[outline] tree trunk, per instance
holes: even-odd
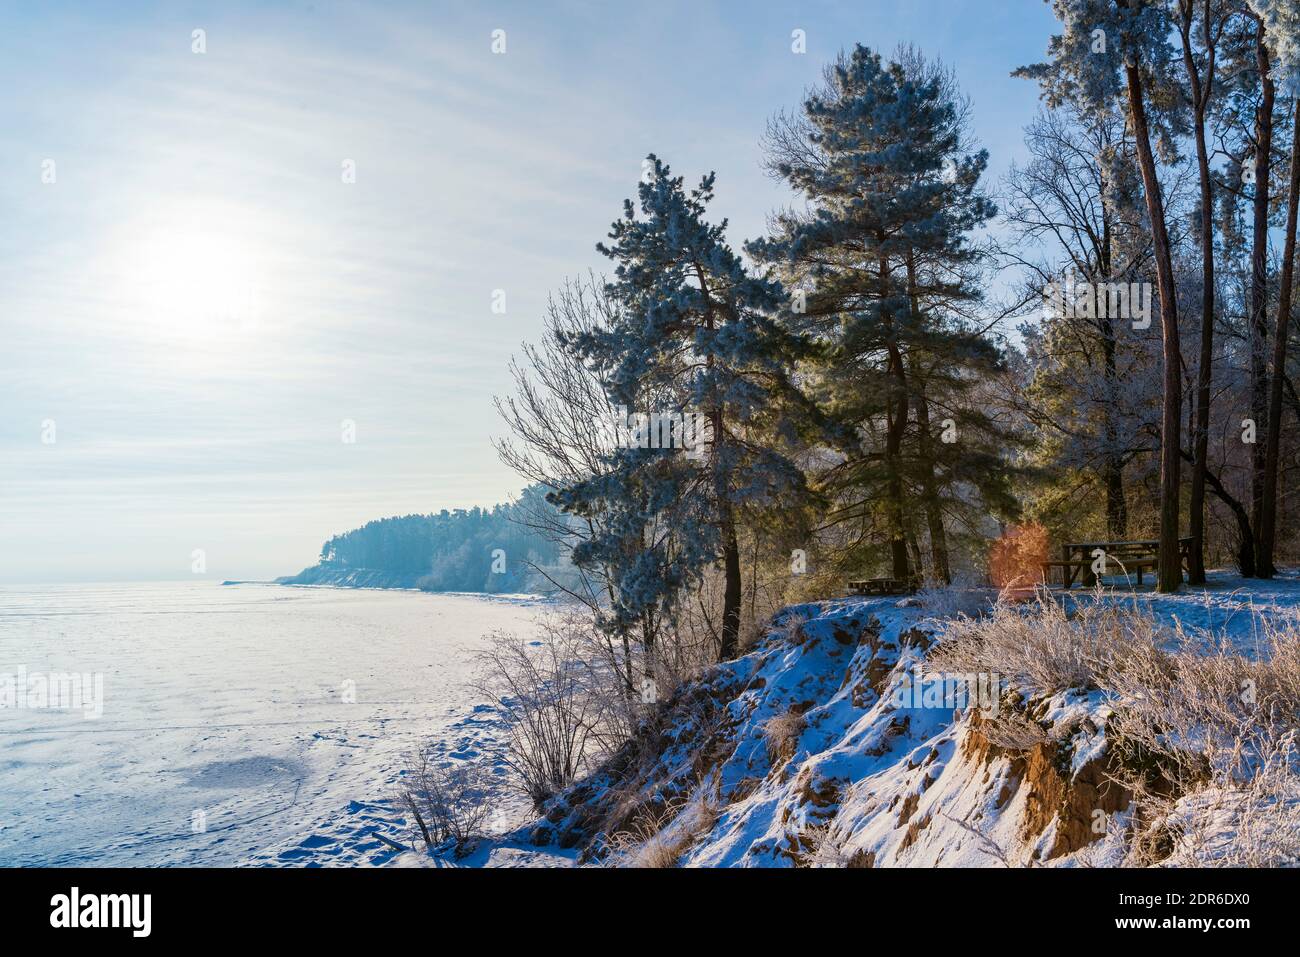
[[[625,686],[625,692],[629,703],[635,690],[634,681],[634,671],[629,637],[625,629],[621,629],[621,641],[623,653],[624,669],[623,677]],[[614,666],[617,667],[617,659]]]
[[[1127,538],[1127,507],[1123,483],[1124,454],[1120,443],[1116,417],[1119,401],[1118,374],[1116,358],[1117,344],[1114,325],[1108,309],[1105,315],[1098,316],[1103,358],[1103,374],[1106,387],[1106,401],[1102,409],[1104,434],[1106,445],[1102,469],[1102,475],[1106,496],[1106,517],[1108,537],[1113,541]],[[1109,214],[1104,214],[1101,243],[1097,250],[1099,274],[1109,280],[1123,278],[1113,276],[1112,238]],[[1103,194],[1106,188],[1104,175],[1101,180]]]
[[[924,574],[924,565],[923,558],[918,539],[914,528],[909,527],[907,538],[911,556],[912,566],[918,576]]]
[[[725,582],[719,660],[724,662],[735,656],[738,645],[743,583],[734,513],[728,494],[726,473],[717,461],[724,441],[722,410],[716,407],[710,414],[713,435],[714,455],[713,465],[715,486],[716,506],[719,512]]]
[[[738,649],[743,583],[734,510],[731,503],[722,453],[726,438],[724,428],[722,400],[715,396],[713,407],[709,411],[712,433],[712,456],[710,464],[713,472],[720,533],[722,540],[724,575],[724,598],[719,651],[719,661],[726,661],[733,657]],[[714,309],[705,272],[697,262],[696,274],[708,305],[705,312],[705,327],[712,332],[715,324]],[[714,357],[711,353],[706,359],[709,369],[714,366]]]
[[[928,405],[923,386],[917,386],[916,411],[919,435],[919,448],[921,459],[921,475],[925,514],[930,545],[931,575],[946,584],[951,583],[951,577],[946,536],[939,496],[933,440]]]
[[[742,581],[739,548],[734,522],[729,510],[722,529],[725,582],[721,637],[720,661],[725,661],[735,656],[738,649],[738,643],[742,597]]]
[[[1104,481],[1106,493],[1107,530],[1108,536],[1111,540],[1119,541],[1127,538],[1127,509],[1123,484],[1122,462],[1115,455],[1109,455],[1104,465]]]
[[[736,516],[727,493],[727,476],[716,460],[723,443],[723,412],[716,407],[710,416],[714,433],[714,469],[715,493],[718,498],[719,528],[723,542],[723,574],[725,578],[723,589],[723,617],[722,644],[718,650],[718,661],[723,662],[736,657],[736,651],[740,646],[740,614],[741,590],[744,586],[740,569],[740,544],[736,537]]]
[[[916,409],[921,444],[923,493],[925,500],[925,511],[930,544],[932,575],[946,584],[951,583],[951,577],[945,527],[939,498],[928,404],[922,387],[918,389]]]
[[[905,515],[903,497],[903,481],[901,459],[902,438],[906,427],[908,403],[901,356],[895,346],[890,346],[891,364],[896,385],[893,391],[901,394],[901,403],[898,397],[891,398],[886,443],[886,456],[888,475],[887,491],[889,515],[892,577],[906,581],[911,575],[905,535]]]
[[[947,584],[951,583],[946,535],[939,498],[933,437],[930,430],[931,423],[924,379],[920,374],[918,364],[914,362],[910,370],[915,394],[921,464],[922,489],[931,553],[931,576]],[[907,277],[909,301],[914,326],[920,328],[920,307],[917,291],[915,261],[910,253],[907,262]],[[922,564],[918,555],[914,560],[919,573]]]
[[[1261,20],[1256,33],[1256,59],[1261,85],[1261,99],[1256,112],[1255,125],[1256,151],[1255,158],[1256,180],[1254,185],[1250,317],[1251,346],[1250,359],[1251,412],[1256,425],[1257,434],[1268,432],[1268,372],[1267,363],[1268,329],[1267,315],[1268,295],[1267,283],[1271,148],[1272,144],[1272,114],[1274,103],[1274,85],[1269,75],[1269,56],[1264,42],[1265,28]],[[1262,553],[1259,531],[1263,519],[1266,451],[1257,440],[1251,447],[1251,519],[1255,531],[1255,575],[1262,577],[1271,577],[1271,564]]]
[[[1270,578],[1275,572],[1274,555],[1282,408],[1282,388],[1285,370],[1289,317],[1292,301],[1297,232],[1297,207],[1300,202],[1300,96],[1294,104],[1287,219],[1281,273],[1277,319],[1274,335],[1268,415],[1268,423],[1262,510],[1257,529],[1258,574]]]
[[[1206,474],[1207,483],[1217,496],[1231,511],[1237,523],[1239,539],[1238,552],[1238,564],[1244,577],[1252,577],[1254,565],[1254,538],[1248,512],[1244,505],[1232,496],[1217,477],[1207,469]],[[1190,462],[1193,458],[1192,454],[1184,452],[1183,456]]]
[[[1145,109],[1141,75],[1135,61],[1125,65],[1129,106],[1153,238],[1161,316],[1163,344],[1163,391],[1161,441],[1159,549],[1157,587],[1160,592],[1175,592],[1181,587],[1182,575],[1179,542],[1181,363],[1176,295],[1170,246]]]
[[[1112,323],[1108,317],[1101,321],[1104,378],[1107,385],[1107,395],[1112,399],[1103,411],[1106,449],[1102,467],[1106,499],[1106,515],[1108,536],[1113,540],[1124,540],[1127,536],[1127,508],[1123,483],[1123,473],[1124,461],[1114,417],[1116,405],[1118,375],[1116,367],[1116,345]]]
[[[891,382],[887,404],[887,425],[885,457],[887,474],[887,519],[889,527],[892,573],[894,579],[907,580],[911,576],[906,538],[906,526],[903,496],[902,443],[908,416],[908,400],[906,374],[901,353],[893,339],[892,326],[886,314],[884,320],[887,335],[888,371]],[[882,256],[879,262],[881,299],[887,301],[890,285],[887,260]]]
[[[1202,266],[1201,324],[1193,432],[1194,461],[1189,504],[1191,545],[1188,580],[1190,584],[1205,584],[1205,478],[1208,465],[1208,441],[1211,397],[1215,303],[1213,201],[1212,186],[1205,132],[1206,112],[1213,88],[1215,65],[1215,48],[1212,33],[1210,4],[1207,0],[1203,18],[1204,41],[1207,54],[1206,74],[1202,79],[1195,61],[1190,34],[1193,16],[1191,0],[1186,0],[1183,12],[1182,34],[1184,63],[1192,89],[1194,106],[1194,129],[1200,193],[1200,241]]]
[[[656,635],[652,617],[650,612],[643,612],[641,620],[643,653],[643,679],[653,681],[657,670],[655,659],[657,653],[656,642]]]

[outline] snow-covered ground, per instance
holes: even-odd
[[[448,595],[334,588],[180,583],[0,589],[0,692],[6,676],[77,672],[103,676],[102,716],[94,719],[77,710],[0,707],[0,865],[204,865],[573,866],[580,851],[537,832],[529,802],[504,787],[487,825],[491,837],[459,862],[395,850],[374,835],[408,840],[392,796],[406,754],[423,741],[449,761],[482,760],[504,778],[501,720],[467,690],[473,653],[494,628],[529,634],[547,602],[525,596]],[[941,616],[971,601],[950,594],[946,599],[853,599],[812,604],[787,613],[808,619],[797,642],[779,640],[715,671],[709,695],[724,708],[728,758],[717,765],[707,784],[729,797],[713,825],[683,841],[681,863],[705,866],[868,860],[877,865],[989,864],[1002,849],[1048,853],[1059,831],[1079,823],[1055,819],[1029,844],[1022,839],[1032,790],[1015,785],[1026,772],[989,757],[950,710],[892,705],[888,699],[924,642],[942,633]],[[1147,589],[1111,591],[1105,600],[1135,605],[1164,622],[1225,633],[1248,655],[1256,650],[1261,618],[1288,619],[1300,612],[1300,575],[1292,569],[1270,583],[1214,572],[1209,587],[1166,597]],[[670,735],[679,742],[645,783],[647,797],[700,794],[690,720]],[[1097,702],[1063,696],[1050,702],[1052,723],[1074,737],[1072,775],[1086,769]],[[772,760],[768,723],[794,709],[804,715],[789,757]]]
[[[1194,588],[1186,586],[1176,594],[1159,594],[1149,582],[1142,588],[1118,588],[1108,593],[1108,600],[1132,606],[1171,626],[1180,625],[1188,632],[1206,632],[1229,638],[1238,649],[1247,654],[1254,654],[1264,643],[1260,625],[1266,620],[1277,623],[1288,620],[1295,621],[1300,612],[1300,569],[1286,568],[1271,580],[1246,579],[1237,574],[1224,571],[1209,571],[1206,586]],[[1068,593],[1056,592],[1075,596],[1087,595],[1087,590],[1077,586]]]
[[[492,758],[500,724],[465,691],[473,652],[493,628],[526,633],[546,603],[531,598],[200,583],[0,588],[0,677],[75,672],[103,675],[102,716],[40,707],[0,708],[0,865],[304,865],[414,862],[374,838],[373,831],[404,841],[390,795],[405,753],[430,738],[451,759]],[[505,830],[527,811],[507,801],[494,829]]]

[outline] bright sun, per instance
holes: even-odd
[[[225,339],[248,331],[257,319],[259,294],[255,263],[248,250],[228,235],[191,228],[153,230],[140,246],[135,296],[144,317],[159,332],[185,339],[208,341]]]

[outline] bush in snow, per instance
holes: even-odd
[[[411,816],[410,824],[413,841],[421,841],[430,850],[451,842],[458,857],[470,848],[480,833],[489,810],[492,789],[488,777],[479,765],[472,763],[443,764],[435,761],[428,751],[422,750],[412,756],[407,765],[399,793],[400,803]]]
[[[648,811],[636,816],[631,824],[615,832],[599,838],[600,852],[605,864],[623,867],[656,869],[676,867],[680,858],[698,837],[712,830],[722,812],[714,785],[698,787],[692,796],[683,796],[667,802],[657,811]]]
[[[930,656],[931,667],[940,672],[1003,674],[1024,691],[1049,692],[1063,689],[1097,687],[1099,676],[1109,672],[1137,649],[1156,646],[1154,621],[1104,602],[1082,602],[1070,612],[1044,595],[1037,604],[1026,607],[999,603],[985,619],[957,619],[950,624],[940,647]]]
[[[600,725],[607,702],[601,693],[593,694],[591,663],[580,655],[583,649],[574,630],[553,621],[543,627],[544,641],[527,641],[506,633],[493,634],[488,648],[479,654],[480,674],[476,689],[490,699],[509,726],[505,760],[536,807],[571,783],[583,767],[594,729]]]
[[[989,611],[996,598],[996,590],[980,585],[973,574],[958,571],[951,584],[931,580],[917,593],[916,598],[929,617],[938,620],[945,620],[960,617],[977,617]]]
[[[1142,819],[1155,823],[1138,831],[1131,855],[1138,864],[1172,853],[1186,863],[1212,863],[1225,866],[1279,866],[1300,864],[1300,630],[1263,621],[1264,642],[1251,659],[1224,641],[1184,636],[1178,652],[1143,647],[1100,680],[1116,711],[1107,726],[1128,770],[1119,781],[1135,793]],[[1157,761],[1169,786],[1154,787],[1144,769]]]

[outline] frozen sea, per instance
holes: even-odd
[[[466,690],[474,652],[494,628],[529,635],[546,602],[531,598],[184,582],[180,583],[0,587],[0,692],[7,675],[12,698],[0,710],[0,865],[181,865],[192,866],[382,864],[401,857],[373,834],[404,840],[391,794],[404,757],[420,740],[433,741],[449,760],[474,759],[493,749],[501,730],[495,716]],[[102,676],[102,711],[43,707],[38,694],[21,703],[15,693],[24,672],[29,690],[34,676],[77,673]],[[84,700],[93,701],[93,678]]]

